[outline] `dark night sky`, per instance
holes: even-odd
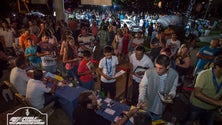
[[[7,16],[8,12],[9,12],[10,8],[8,4],[7,0],[1,0],[0,9],[0,15],[4,17]]]
[[[9,7],[9,3],[14,1],[16,3],[17,0],[1,0],[0,9],[0,16],[4,17],[8,15],[12,9],[12,8]],[[218,11],[222,9],[219,8],[222,6],[222,0],[213,0],[213,2],[212,6],[213,6],[212,10],[215,10],[211,13],[219,13],[216,15],[220,15],[221,18],[222,14],[222,11]],[[196,0],[197,2],[204,1],[205,1],[207,4],[208,0]]]

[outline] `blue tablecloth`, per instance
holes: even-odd
[[[96,111],[97,113],[98,114],[102,116],[106,119],[107,119],[112,122],[114,122],[115,117],[120,116],[121,116],[122,112],[125,111],[129,111],[130,109],[130,107],[124,104],[122,104],[116,101],[112,100],[114,103],[114,105],[110,107],[108,107],[116,112],[112,115],[109,114],[105,112],[105,109],[108,108],[107,103],[103,101],[102,107],[101,109]],[[132,123],[128,120],[126,124],[124,125],[132,125]]]
[[[79,97],[80,93],[86,90],[88,89],[86,89],[78,86],[76,87],[63,86],[65,87],[57,87],[55,91],[55,95],[57,98],[59,102],[63,109],[70,119],[73,124],[73,112],[75,108],[77,105],[78,95]],[[115,111],[114,115],[111,115],[103,111],[107,108],[107,103],[103,101],[103,104],[101,109],[96,111],[97,113],[98,114],[102,116],[106,119],[107,119],[113,123],[116,116],[121,116],[122,111],[127,111],[131,108],[130,107],[124,104],[122,104],[116,101],[112,100],[114,103],[115,104],[111,107],[109,108]],[[132,125],[132,123],[128,120],[129,121],[125,124],[128,125]],[[48,83],[47,86],[51,87],[52,85],[52,83]]]
[[[65,86],[63,87],[57,87],[55,91],[55,95],[60,104],[62,108],[68,116],[72,122],[73,119],[73,113],[74,109],[77,105],[78,96],[79,96],[81,92],[82,92],[87,89],[78,86],[76,87]],[[49,83],[50,84],[46,84],[50,87],[53,85]]]

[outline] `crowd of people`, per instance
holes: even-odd
[[[76,108],[74,115],[75,121],[80,124],[97,123],[112,124],[97,115],[93,112],[97,103],[96,98],[93,92],[94,88],[95,78],[99,79],[100,87],[104,94],[112,99],[116,98],[116,85],[118,78],[114,76],[118,70],[118,66],[122,64],[128,64],[132,81],[132,96],[131,100],[133,105],[137,105],[149,113],[152,120],[156,120],[162,117],[166,103],[161,100],[158,94],[163,92],[170,100],[175,97],[179,86],[183,86],[183,79],[188,75],[193,73],[195,86],[190,99],[191,107],[190,113],[187,124],[191,124],[195,120],[197,116],[201,119],[201,125],[212,125],[214,117],[215,110],[222,105],[220,100],[222,93],[221,85],[222,79],[222,58],[221,54],[222,44],[222,39],[212,39],[209,46],[206,46],[200,49],[197,46],[197,36],[190,34],[186,40],[178,39],[179,33],[172,28],[160,29],[156,29],[155,37],[151,37],[154,30],[151,22],[148,28],[148,34],[139,30],[134,36],[125,24],[122,28],[115,18],[110,21],[105,21],[105,14],[104,19],[99,26],[96,21],[92,19],[92,24],[87,27],[76,19],[69,19],[68,22],[62,21],[55,22],[50,18],[42,18],[44,19],[24,17],[21,22],[2,20],[0,31],[0,54],[1,76],[5,75],[1,72],[8,68],[11,57],[15,57],[14,67],[10,67],[10,77],[8,80],[13,84],[20,94],[28,98],[31,104],[35,107],[39,109],[43,108],[54,97],[46,97],[44,93],[54,92],[57,82],[51,79],[45,79],[41,70],[61,75],[68,81],[75,81],[80,86],[92,91],[80,94],[79,99],[79,104],[80,108]],[[138,110],[129,111],[118,124],[123,124],[132,116],[138,112]],[[33,74],[33,79],[27,76],[25,68],[28,65],[36,68]],[[50,80],[55,84],[52,88],[46,88],[44,83]],[[150,52],[148,53],[144,46],[150,46]],[[81,116],[87,116],[89,121],[82,119]]]

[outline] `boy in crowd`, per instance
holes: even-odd
[[[78,70],[78,74],[80,78],[80,85],[85,88],[90,90],[94,90],[94,84],[93,74],[95,70],[95,69],[92,62],[91,61],[92,54],[91,53],[89,50],[85,50],[84,52],[83,50],[83,58],[79,65]]]
[[[100,60],[99,65],[99,72],[101,76],[101,91],[103,91],[105,92],[105,96],[107,96],[108,91],[110,94],[110,98],[115,98],[116,92],[116,78],[114,77],[116,72],[116,67],[118,64],[118,60],[116,56],[113,56],[113,48],[110,46],[106,46],[103,51],[104,53],[104,57]]]

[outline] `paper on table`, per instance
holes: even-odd
[[[103,111],[111,115],[114,115],[115,112],[117,112],[109,108],[107,108]]]
[[[63,81],[64,80],[61,76],[53,74],[49,72],[47,72],[45,76],[45,77],[49,77],[54,78],[59,81]]]
[[[109,103],[113,100],[109,98],[106,98],[104,101],[104,102]]]
[[[114,78],[116,78],[124,74],[126,72],[123,70],[121,70],[115,74]]]
[[[73,84],[71,83],[69,83],[68,86],[73,87]]]

